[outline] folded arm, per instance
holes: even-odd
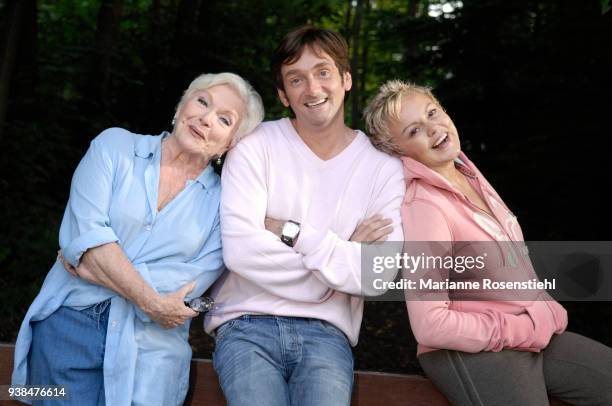
[[[271,294],[291,300],[315,303],[324,301],[333,293],[332,289],[319,281],[311,271],[305,269],[301,255],[283,243],[272,233],[266,230],[264,223],[266,215],[267,203],[266,165],[263,146],[248,139],[240,143],[229,152],[222,173],[222,202],[221,206],[223,253],[225,263],[229,270],[248,280]]]
[[[132,264],[118,244],[110,243],[90,249],[83,255],[80,264],[75,268],[64,260],[64,265],[69,272],[91,283],[109,288],[135,304],[151,319],[166,328],[176,327],[198,314],[184,305],[185,299],[202,295],[222,273],[224,269],[222,258],[219,218],[218,214],[215,219],[214,227],[198,255],[194,259],[177,262],[165,261],[161,263],[143,264]],[[163,274],[164,285],[156,284],[152,279],[152,273]]]
[[[376,275],[362,263],[362,256],[365,248],[371,256],[394,256],[401,251],[401,244],[397,243],[403,241],[403,233],[400,210],[405,190],[405,183],[400,162],[395,160],[387,160],[373,176],[376,176],[375,185],[369,205],[364,217],[369,216],[358,225],[349,241],[333,231],[316,225],[317,219],[306,219],[302,225],[302,230],[295,246],[295,250],[303,255],[303,261],[307,268],[311,269],[319,280],[336,290],[359,296],[374,296],[384,294],[384,290],[374,288],[372,281],[374,277],[387,281],[394,280],[398,269],[389,269],[382,274]],[[395,242],[397,244],[369,244],[365,247],[361,244],[369,239],[380,236],[384,241]],[[379,216],[383,220],[372,219],[371,216]]]
[[[451,301],[438,301],[416,300],[407,300],[407,305],[412,331],[418,343],[430,348],[456,350],[473,353],[483,351],[500,351],[505,348],[527,348],[532,345],[534,325],[528,314],[513,315],[489,309],[481,313],[456,311],[449,308]]]
[[[174,292],[164,295],[160,294],[147,283],[141,274],[132,264],[117,243],[110,243],[90,249],[82,256],[81,261],[76,268],[70,269],[71,265],[65,262],[64,265],[77,276],[89,282],[111,289],[137,306],[151,319],[165,328],[174,328],[199,314],[184,305],[184,297],[196,287],[196,281],[187,283]]]
[[[174,327],[195,314],[178,299],[193,287],[185,286],[173,296],[163,297],[154,290],[144,276],[149,275],[145,264],[140,264],[135,267],[129,260],[119,245],[119,239],[110,225],[109,212],[112,194],[112,187],[117,161],[116,152],[121,146],[119,139],[126,136],[115,128],[104,132],[93,140],[88,150],[75,171],[72,181],[69,199],[60,230],[60,244],[65,266],[74,268],[74,272],[87,281],[109,288],[136,304],[146,313],[165,327]],[[179,311],[179,301],[185,311]]]
[[[228,156],[222,178],[222,224],[225,262],[230,270],[256,284],[265,290],[278,296],[293,300],[309,302],[320,302],[336,291],[357,295],[364,295],[361,278],[361,243],[343,239],[329,229],[318,229],[314,219],[292,219],[301,222],[301,233],[294,248],[285,245],[276,234],[267,230],[265,225],[268,195],[266,179],[267,164],[263,147],[255,142],[243,142],[235,147]],[[389,239],[402,241],[399,209],[404,188],[401,167],[398,163],[396,173],[381,175],[381,180],[390,175],[389,181],[380,185],[380,193],[370,205],[369,215],[379,214],[393,221],[393,231]]]

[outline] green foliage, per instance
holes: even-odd
[[[581,202],[572,197],[574,184],[588,191],[607,181],[597,177],[607,159],[599,141],[610,132],[603,123],[609,114],[609,101],[612,65],[608,44],[611,34],[611,1],[560,2],[556,0],[505,1],[495,0],[446,1],[442,0],[122,0],[114,0],[116,25],[100,22],[101,0],[37,1],[35,47],[22,43],[10,85],[8,114],[0,144],[0,314],[5,322],[0,332],[0,341],[13,339],[22,316],[55,257],[59,224],[67,197],[71,174],[91,139],[105,127],[122,126],[139,133],[158,133],[168,128],[181,93],[195,76],[204,72],[233,71],[246,77],[261,92],[269,120],[288,113],[278,101],[268,66],[270,56],[284,33],[305,22],[343,32],[352,48],[357,45],[357,63],[351,67],[357,80],[346,104],[347,123],[361,115],[361,110],[383,81],[396,77],[431,86],[459,127],[464,149],[479,165],[518,215],[529,239],[603,239],[607,232],[597,216],[609,210],[597,196]],[[388,334],[389,325],[369,322],[375,338]],[[0,1],[1,22],[5,26],[8,6],[13,1]],[[364,365],[374,368],[375,360],[363,355]],[[360,31],[354,30],[359,14]],[[352,97],[358,100],[353,112]]]

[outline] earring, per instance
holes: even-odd
[[[173,117],[172,122],[171,121],[172,126],[175,126],[176,122],[176,117]]]
[[[218,156],[216,160],[216,164],[219,166],[221,166],[222,162],[221,156]]]

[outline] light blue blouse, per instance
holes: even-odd
[[[198,284],[188,298],[200,296],[223,272],[219,217],[220,181],[210,165],[193,181],[188,181],[184,189],[158,213],[157,206],[161,151],[161,141],[168,133],[158,136],[138,135],[119,128],[112,128],[104,131],[92,141],[89,149],[77,168],[72,181],[69,200],[64,214],[59,236],[62,253],[69,262],[76,266],[86,249],[116,241],[145,280],[160,293],[170,293],[195,279]],[[188,341],[189,323],[171,330],[162,329],[133,304],[106,288],[91,284],[71,275],[56,261],[46,278],[40,292],[27,312],[17,337],[12,383],[19,386],[27,383],[27,360],[32,334],[30,322],[45,319],[61,306],[83,309],[111,297],[111,302],[104,363],[104,378],[106,403],[114,406],[129,405],[134,402],[153,405],[180,405],[187,392],[191,351]]]

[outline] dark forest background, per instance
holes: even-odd
[[[0,341],[14,342],[20,321],[55,258],[59,225],[67,197],[72,173],[90,140],[106,127],[121,126],[136,132],[156,134],[168,128],[181,92],[198,73],[232,71],[246,77],[262,95],[269,120],[286,113],[277,99],[268,67],[270,54],[285,32],[304,22],[335,29],[344,34],[350,44],[354,86],[346,102],[347,122],[354,127],[363,128],[360,116],[364,105],[384,79],[401,78],[432,86],[460,131],[465,151],[477,164],[519,218],[527,240],[610,240],[609,167],[611,161],[612,19],[611,0],[475,0],[455,1],[419,0],[250,0],[66,0],[60,1],[0,0],[0,321]],[[368,302],[359,346],[355,350],[357,368],[416,373],[415,350],[403,303]],[[610,302],[590,303],[565,303],[570,312],[570,328],[612,345],[611,308]],[[201,332],[201,319],[191,327],[194,356],[209,357],[213,341]]]

